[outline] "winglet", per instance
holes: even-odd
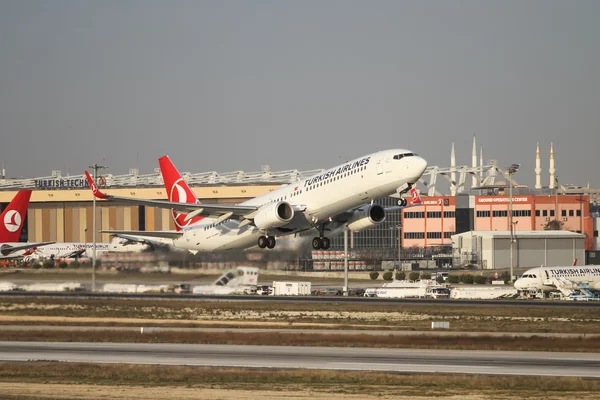
[[[412,188],[410,191],[412,198],[412,204],[421,204],[422,202],[420,196],[415,188]]]
[[[89,171],[85,171],[86,178],[94,196],[101,199],[107,199],[111,197],[101,192],[97,187],[92,178],[88,172]]]

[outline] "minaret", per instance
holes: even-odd
[[[540,152],[539,143],[537,143],[536,153],[535,170],[536,177],[535,184],[535,189],[540,189],[542,188],[541,183],[541,163]]]
[[[549,188],[554,190],[555,186],[555,171],[556,173],[555,166],[555,160],[554,155],[553,144],[551,141],[550,152],[549,171],[550,177]]]
[[[456,164],[455,151],[454,142],[452,142],[451,154],[450,158],[451,175],[451,179],[453,183],[451,185],[451,195],[454,196],[456,195],[456,171],[455,173]]]
[[[475,171],[477,167],[477,158],[476,143],[475,134],[473,137],[472,158],[472,166]],[[472,177],[472,186],[470,187],[474,187],[478,186],[478,183],[476,174],[474,173]]]

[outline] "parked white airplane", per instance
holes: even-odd
[[[20,190],[0,215],[0,259],[9,259],[20,258],[32,253],[35,248],[54,243],[55,242],[41,242],[37,243],[19,242],[20,237],[27,213],[29,202],[32,192],[31,190]]]
[[[600,266],[577,266],[572,266],[540,267],[528,270],[518,279],[515,281],[514,286],[517,290],[528,290],[550,292],[560,290],[560,287],[575,285],[583,285],[590,289],[600,290]]]
[[[28,262],[50,260],[54,260],[70,258],[77,258],[81,257],[88,258],[92,258],[93,252],[93,243],[72,243],[60,242],[37,248],[34,248],[32,252],[24,257],[24,260]],[[97,257],[103,253],[109,251],[109,244],[103,243],[96,243],[96,249]]]
[[[93,243],[65,243],[59,242],[38,248],[33,248],[30,254],[24,256],[24,260],[29,262],[58,259],[75,258],[93,258]],[[109,252],[130,253],[137,253],[156,250],[158,240],[154,239],[151,243],[147,243],[143,237],[136,238],[134,241],[119,237],[115,237],[108,243],[96,243],[96,253],[98,258],[103,253]],[[168,247],[167,242],[163,245]]]
[[[421,157],[409,150],[396,149],[381,151],[351,161],[309,178],[285,186],[237,205],[201,204],[166,155],[158,159],[170,201],[137,199],[108,195],[100,192],[87,171],[86,175],[93,193],[98,198],[123,204],[133,204],[172,209],[177,231],[120,231],[110,230],[102,232],[121,235],[141,235],[149,237],[171,238],[175,247],[191,250],[202,251],[225,250],[247,248],[256,244],[261,248],[274,248],[276,244],[275,236],[293,235],[314,228],[319,232],[319,236],[312,239],[312,248],[317,249],[329,249],[331,240],[325,235],[346,226],[353,231],[360,231],[384,222],[387,210],[372,201],[397,193],[402,194],[410,190],[414,205],[420,203],[420,198],[413,186],[423,174],[428,163]],[[400,199],[398,208],[407,206],[407,199]]]

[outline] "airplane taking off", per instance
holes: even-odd
[[[356,232],[372,227],[383,222],[387,211],[421,204],[420,198],[413,186],[423,174],[427,166],[426,160],[409,150],[395,149],[377,152],[348,162],[306,179],[285,186],[237,205],[201,204],[167,156],[162,156],[159,160],[169,200],[150,200],[113,196],[100,192],[87,171],[86,175],[94,196],[107,201],[171,209],[176,227],[176,231],[123,231],[107,230],[102,232],[119,235],[139,235],[148,237],[172,239],[174,247],[198,251],[241,249],[257,245],[261,248],[274,248],[276,244],[275,236],[294,235],[314,228],[320,235],[312,239],[312,249],[329,249],[331,240],[326,236],[345,227]],[[401,198],[398,206],[386,209],[372,202],[395,193],[401,194],[411,191],[412,204]]]
[[[27,214],[28,207],[32,191],[30,190],[20,190],[6,208],[0,215],[0,259],[10,259],[19,258],[29,254],[36,248],[42,246],[54,243],[54,242],[25,243],[19,241],[24,222],[24,218]]]

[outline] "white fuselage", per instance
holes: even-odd
[[[34,253],[29,257],[32,259],[58,259],[68,257],[73,257],[73,254],[85,248],[85,251],[80,254],[80,257],[91,258],[93,257],[93,243],[66,243],[68,242],[60,243],[61,242],[38,247],[37,247]],[[97,256],[105,252],[109,251],[109,245],[105,243],[96,243],[96,252]]]
[[[410,150],[396,149],[378,152],[346,163],[304,180],[298,181],[242,203],[242,205],[259,206],[274,202],[285,201],[291,205],[305,210],[296,212],[292,221],[286,226],[286,230],[271,230],[276,236],[289,235],[310,229],[330,218],[374,200],[394,194],[398,188],[404,184],[413,184],[420,178],[427,166],[427,162],[417,155],[394,159],[397,154],[412,154]],[[205,218],[199,222],[183,229],[183,236],[172,241],[177,247],[200,251],[227,250],[238,248],[247,248],[255,245],[259,236],[266,233],[251,225],[239,227],[240,222],[236,220],[227,220],[219,224],[214,224],[215,219]]]
[[[575,284],[584,284],[591,289],[595,289],[600,290],[600,266],[560,266],[556,267],[539,267],[528,270],[518,279],[514,282],[514,287],[519,290],[540,290],[546,292],[556,291],[557,287],[551,283],[556,278],[563,278]]]

